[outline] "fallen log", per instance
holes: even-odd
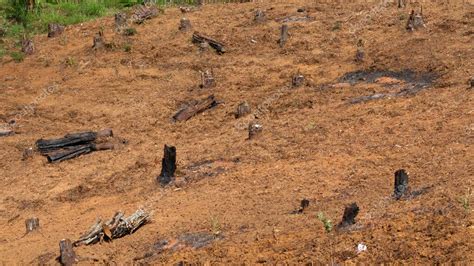
[[[165,145],[164,148],[164,156],[162,160],[162,169],[160,174],[158,178],[159,183],[163,186],[165,186],[170,183],[174,179],[176,167],[176,147],[172,146]]]
[[[194,32],[192,38],[193,43],[201,45],[203,43],[207,43],[213,48],[217,51],[218,54],[222,54],[226,52],[226,50],[223,43],[220,42],[214,39],[207,36],[203,35],[198,32]]]
[[[110,137],[114,135],[111,129],[106,129],[96,132],[91,131],[75,133],[66,134],[63,138],[53,139],[40,139],[36,141],[36,145],[39,151],[42,155],[46,155],[51,152],[57,150],[71,146],[80,145],[90,143],[102,137]]]
[[[60,254],[59,261],[61,265],[68,266],[75,264],[77,261],[76,255],[73,249],[73,246],[70,239],[64,239],[59,242],[60,252]]]
[[[95,244],[103,240],[109,240],[120,238],[129,234],[133,233],[140,227],[146,223],[150,220],[150,213],[147,212],[141,209],[140,209],[128,217],[124,217],[124,214],[121,212],[116,212],[114,216],[109,220],[104,223],[100,219],[95,222],[91,228],[76,241],[72,244],[75,246]]]
[[[73,146],[54,152],[50,153],[46,155],[49,163],[53,163],[60,162],[78,157],[79,156],[93,152],[93,151],[108,150],[114,149],[114,145],[110,143],[97,144],[93,143],[89,143],[89,144]]]
[[[214,107],[218,104],[214,96],[215,95],[211,95],[205,99],[202,100],[194,103],[180,110],[173,116],[173,120],[176,122],[177,121],[185,121],[189,119],[195,115],[213,107]]]

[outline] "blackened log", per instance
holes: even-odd
[[[80,145],[74,146],[65,148],[65,149],[54,152],[51,153],[47,155],[48,162],[52,163],[55,162],[59,162],[75,158],[82,155],[90,153],[94,151],[105,150],[113,149],[114,145],[110,143],[99,144],[89,143],[90,144]]]
[[[285,45],[287,41],[288,37],[288,26],[287,24],[283,24],[281,27],[280,37],[279,42],[280,47],[283,48]]]
[[[358,214],[360,209],[359,208],[356,203],[351,203],[351,204],[345,207],[344,212],[342,219],[343,220],[339,223],[338,227],[345,227],[350,225],[355,224],[355,218]]]
[[[25,219],[26,233],[27,233],[31,232],[39,228],[39,218],[35,217],[33,217],[26,220]]]
[[[193,43],[195,43],[200,45],[203,43],[207,43],[213,48],[220,54],[222,54],[226,52],[226,50],[223,43],[220,42],[214,39],[207,36],[203,35],[198,32],[194,32],[192,38]]]
[[[214,95],[210,95],[209,97],[184,108],[180,110],[173,116],[173,120],[176,122],[177,121],[185,121],[189,119],[193,116],[217,105],[218,104],[216,100],[215,99]]]
[[[174,176],[176,168],[176,148],[173,146],[164,145],[164,156],[162,160],[162,169],[160,174],[158,178],[159,182],[162,186],[164,186],[170,183],[174,178]]]
[[[400,169],[395,172],[394,191],[394,198],[398,200],[403,197],[408,190],[408,187],[409,177],[407,173],[404,169]]]
[[[69,266],[75,264],[77,261],[76,255],[73,249],[72,241],[68,239],[64,239],[59,242],[60,250],[60,255],[59,260],[61,265]]]
[[[106,129],[101,131],[95,132],[90,132],[92,131],[85,132],[66,134],[63,138],[55,139],[41,139],[36,142],[36,145],[41,154],[45,155],[53,151],[63,148],[71,146],[80,145],[90,143],[101,137],[109,137],[114,135],[111,129]]]

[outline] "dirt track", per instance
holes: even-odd
[[[113,32],[113,17],[67,28],[61,37],[49,39],[40,35],[34,40],[38,52],[21,63],[3,61],[0,67],[0,123],[16,119],[16,135],[1,138],[0,162],[2,183],[0,195],[0,260],[28,263],[53,263],[59,251],[58,244],[61,238],[77,239],[98,217],[109,218],[119,209],[129,214],[141,206],[153,211],[153,221],[129,236],[107,243],[75,248],[85,265],[97,261],[168,263],[189,262],[305,263],[372,262],[473,262],[473,214],[459,203],[473,185],[474,97],[466,82],[474,74],[473,49],[474,7],[470,6],[424,5],[427,29],[412,33],[404,31],[408,9],[398,9],[394,6],[373,10],[366,15],[357,13],[375,6],[358,4],[342,6],[291,1],[277,4],[259,3],[210,5],[187,15],[194,29],[227,43],[227,53],[218,56],[212,49],[203,52],[191,42],[192,31],[184,33],[177,30],[182,13],[176,8],[167,9],[164,14],[137,27],[138,35],[123,38]],[[57,164],[49,164],[40,154],[22,161],[22,152],[40,138],[58,137],[70,132],[108,128],[113,128],[119,148],[113,151],[102,151]],[[375,93],[401,91],[404,84],[385,87],[383,83],[336,84],[346,72],[368,69],[399,71],[409,69],[418,73],[432,73],[438,77],[434,82],[416,94],[351,104],[350,99]],[[239,124],[249,118],[235,119],[233,113],[242,100],[248,101],[252,108],[267,106],[258,117],[264,128],[261,138],[249,141]],[[178,157],[177,185],[161,189],[154,179],[160,172],[164,144],[176,145]],[[184,102],[205,97],[213,93],[221,104],[184,122],[172,123],[171,118]],[[220,231],[218,239],[202,247],[159,251],[159,241],[179,239],[188,233],[213,233]],[[361,208],[356,224],[346,231],[334,231],[328,234],[316,216],[321,211],[336,224],[340,221],[344,206],[355,201]],[[415,198],[399,201],[392,200],[393,174],[400,167],[409,170],[412,190],[427,190]],[[305,16],[295,10],[303,5],[313,21],[289,22],[290,39],[283,49],[277,44],[280,24],[275,19],[289,16]],[[105,38],[116,47],[106,51],[92,51],[92,37],[101,27],[105,28]],[[216,76],[216,88],[199,89],[200,72],[211,68]],[[39,216],[41,230],[25,235],[24,219]],[[354,62],[358,38],[364,40],[365,61],[358,64]],[[287,88],[298,71],[306,77],[307,83],[299,88]],[[310,207],[301,215],[290,214],[304,197],[310,200]],[[267,22],[255,25],[253,18],[256,9],[266,10]],[[369,250],[360,254],[354,253],[358,243],[364,243]],[[131,52],[124,52],[125,43],[131,44]],[[24,112],[34,102],[34,111]]]

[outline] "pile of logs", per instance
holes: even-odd
[[[70,159],[95,151],[113,149],[114,145],[111,143],[96,143],[100,138],[113,136],[113,133],[111,129],[108,129],[97,132],[84,132],[67,134],[63,138],[53,139],[39,139],[36,143],[36,147],[41,154],[47,157],[49,163],[58,162]]]

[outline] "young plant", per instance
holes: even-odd
[[[323,224],[326,232],[329,233],[332,231],[333,227],[332,221],[329,219],[325,217],[324,213],[320,212],[319,212],[317,216],[318,220],[320,220]]]

